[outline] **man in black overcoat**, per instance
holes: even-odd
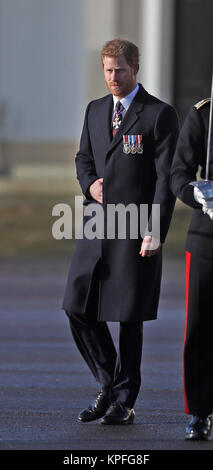
[[[104,75],[110,94],[88,104],[79,149],[76,158],[77,176],[85,198],[84,204],[87,210],[91,203],[98,205],[104,210],[104,222],[109,205],[122,205],[126,208],[131,204],[138,209],[143,205],[147,205],[150,219],[153,205],[160,205],[160,233],[158,243],[154,245],[150,230],[143,236],[138,232],[137,236],[131,237],[130,222],[127,221],[126,237],[107,237],[105,228],[104,237],[87,237],[84,232],[83,238],[78,240],[71,262],[63,304],[63,308],[68,315],[73,336],[81,353],[101,387],[96,399],[88,408],[82,411],[78,417],[79,421],[90,421],[102,417],[101,424],[128,424],[133,422],[135,413],[133,408],[140,388],[141,378],[140,372],[143,334],[143,321],[156,319],[159,299],[162,267],[162,247],[168,231],[174,207],[175,199],[169,187],[169,176],[179,128],[176,112],[172,107],[149,94],[137,81],[137,74],[139,67],[139,52],[137,46],[128,41],[116,39],[107,43],[102,50],[102,63]],[[106,321],[120,322],[119,349],[117,353]],[[92,218],[88,213],[84,215],[83,226]]]
[[[202,194],[196,186],[189,184],[196,181],[199,168],[201,180],[205,178],[210,105],[210,99],[207,98],[192,106],[186,118],[180,133],[171,172],[171,186],[174,193],[182,201],[193,209],[192,217],[187,235],[186,246],[186,323],[184,349],[184,379],[185,413],[192,415],[184,437],[191,440],[208,439],[211,431],[211,416],[213,409],[213,345],[212,341],[213,321],[213,299],[212,295],[213,279],[213,207],[212,202],[206,202]],[[209,175],[209,179],[213,181],[213,161],[211,152]]]

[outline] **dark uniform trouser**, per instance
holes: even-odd
[[[185,338],[184,353],[184,381],[185,401],[186,405],[185,412],[190,414],[197,415],[204,417],[212,413],[213,409],[213,260],[199,257],[187,252],[186,274],[187,294],[187,312]]]
[[[111,402],[118,401],[131,408],[133,407],[140,389],[141,379],[141,373],[140,369],[141,365],[143,336],[143,322],[120,322],[119,347],[117,354],[107,323],[97,320],[98,286],[98,275],[93,278],[90,298],[88,303],[89,307],[89,314],[67,313],[73,337],[80,352],[90,369],[93,375],[103,389],[111,390]],[[91,309],[93,304],[93,312]]]

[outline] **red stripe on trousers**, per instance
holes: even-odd
[[[189,297],[189,285],[190,279],[191,259],[191,253],[187,251],[186,254],[186,320],[185,331],[184,346],[184,350],[186,341],[188,324],[188,317]],[[184,366],[184,387],[185,407],[185,413],[190,413],[189,408],[186,391],[185,378],[185,363]]]

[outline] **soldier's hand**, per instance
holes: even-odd
[[[139,253],[142,257],[144,257],[148,256],[149,257],[154,255],[160,251],[161,246],[161,242],[154,237],[150,236],[145,236],[141,245],[141,249]]]
[[[194,198],[196,201],[197,202],[203,205],[203,204],[205,201],[204,197],[201,191],[195,186],[194,189]]]
[[[213,220],[213,201],[207,201],[205,200],[203,204],[202,211],[203,209],[204,214],[206,214],[211,218],[209,219]]]
[[[92,183],[89,189],[90,193],[93,198],[94,199],[100,203],[103,203],[103,178],[100,178],[96,180]]]
[[[196,187],[194,187],[194,196],[195,200],[201,204],[202,204],[202,211],[206,214],[213,220],[213,201],[210,201],[206,200],[201,191]]]

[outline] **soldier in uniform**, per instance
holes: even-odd
[[[186,439],[208,439],[211,431],[211,414],[213,410],[213,345],[212,341],[213,321],[213,299],[212,295],[213,265],[213,207],[211,202],[207,203],[198,188],[188,183],[196,181],[198,168],[201,168],[200,178],[205,178],[210,102],[208,98],[192,106],[181,129],[171,170],[171,186],[175,195],[186,204],[193,208],[192,218],[188,231],[186,245],[186,321],[184,348],[184,379],[185,413],[192,415],[186,430]],[[213,180],[213,160],[210,159],[209,180]]]
[[[170,169],[179,130],[178,120],[175,110],[169,105],[150,95],[137,80],[137,74],[139,67],[139,52],[137,46],[128,41],[116,39],[108,42],[102,50],[102,65],[105,78],[110,94],[89,103],[86,112],[79,150],[76,157],[77,176],[85,198],[84,205],[100,204],[106,214],[108,204],[122,205],[126,208],[130,203],[139,208],[141,204],[147,204],[151,218],[152,203],[160,205],[160,242],[153,250],[151,235],[131,237],[128,222],[125,239],[107,237],[91,239],[85,236],[77,241],[76,249],[72,257],[63,304],[63,308],[68,316],[72,333],[78,348],[100,386],[100,390],[96,398],[86,409],[82,410],[78,418],[82,422],[92,421],[103,416],[101,424],[131,424],[135,417],[134,406],[140,388],[141,380],[140,372],[143,336],[143,321],[156,319],[160,290],[162,258],[162,244],[165,240],[174,208],[175,199],[169,185]],[[117,353],[106,321],[120,323],[119,345]],[[83,227],[91,216],[84,214]]]

